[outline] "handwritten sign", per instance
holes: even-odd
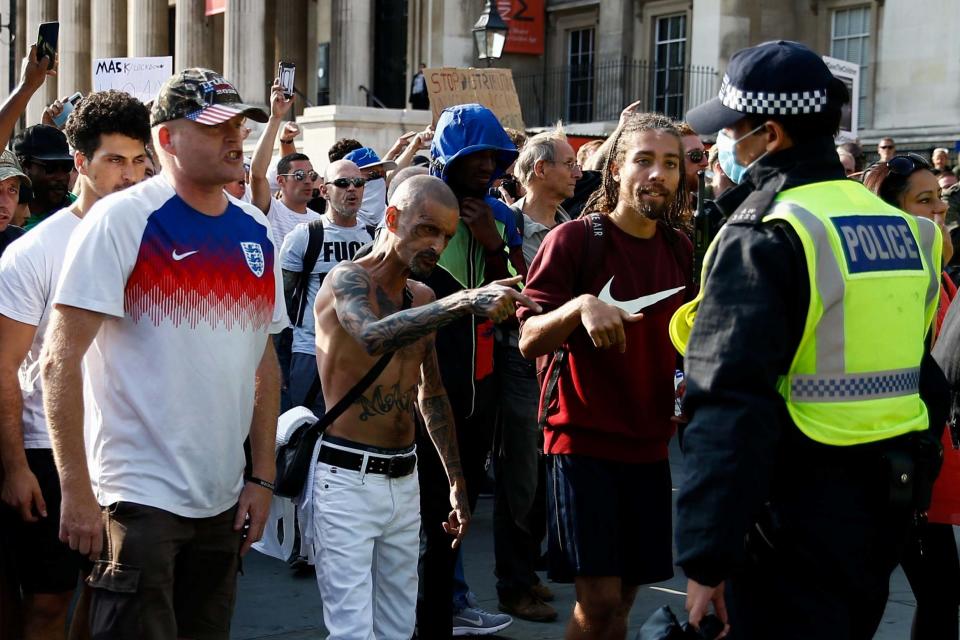
[[[161,86],[173,73],[172,56],[163,57],[115,58],[94,59],[92,64],[93,74],[93,91],[100,91],[113,89],[125,92],[146,103],[155,98]]]
[[[444,67],[424,70],[433,118],[435,125],[441,112],[446,108],[457,105],[471,103],[478,103],[490,109],[497,117],[503,126],[523,130],[524,125],[520,106],[510,69],[496,69],[456,68]]]
[[[822,56],[823,60],[834,76],[846,84],[851,99],[842,109],[839,131],[836,137],[836,143],[857,141],[858,135],[860,68],[858,64],[839,59],[826,56]]]

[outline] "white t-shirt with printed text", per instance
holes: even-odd
[[[279,199],[275,198],[271,198],[270,203],[270,210],[267,216],[273,230],[276,241],[278,246],[282,246],[284,239],[289,232],[300,223],[308,223],[313,220],[320,218],[321,214],[311,209],[307,208],[305,213],[299,213],[294,211],[288,207]]]
[[[351,260],[362,246],[373,240],[364,226],[359,223],[352,227],[344,227],[336,225],[329,216],[323,216],[324,240],[310,279],[307,290],[307,302],[301,326],[293,328],[292,352],[312,355],[316,354],[315,337],[314,303],[324,276],[340,262],[344,260]],[[299,273],[303,268],[303,259],[309,239],[309,227],[306,223],[297,226],[285,237],[280,254],[282,269]]]
[[[50,449],[51,445],[44,411],[39,359],[52,305],[53,296],[61,271],[67,246],[71,235],[81,221],[70,209],[64,208],[44,220],[29,232],[10,245],[0,258],[0,314],[18,322],[37,327],[31,346],[18,372],[23,401],[22,421],[24,448],[29,449]]]
[[[255,374],[270,334],[287,326],[277,248],[265,216],[255,207],[230,197],[223,215],[207,216],[188,206],[161,175],[97,202],[84,219],[71,238],[54,302],[107,315],[85,357],[87,417],[87,453],[94,492],[101,506],[125,500],[192,518],[211,517],[235,505],[242,487],[244,463],[243,443],[249,433],[254,407]]]

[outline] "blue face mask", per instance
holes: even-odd
[[[735,154],[735,149],[736,145],[762,128],[766,125],[761,125],[735,140],[731,138],[722,130],[718,131],[716,144],[718,149],[718,160],[722,169],[729,179],[737,184],[741,183],[745,174],[750,167],[766,155],[768,154],[765,152],[747,166],[740,164],[737,160]]]

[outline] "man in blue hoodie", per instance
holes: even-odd
[[[424,281],[439,298],[524,271],[524,264],[511,264],[508,249],[523,246],[509,207],[486,194],[489,188],[517,158],[518,151],[491,111],[475,103],[447,108],[440,114],[431,148],[431,174],[443,179],[452,189],[460,204],[459,227],[429,278]],[[438,330],[436,340],[440,372],[453,409],[470,508],[474,509],[485,472],[485,463],[491,447],[495,410],[493,368],[493,324],[471,314]],[[420,458],[418,464],[421,488],[421,511],[427,546],[422,558],[422,598],[418,613],[418,635],[423,640],[451,637],[453,610],[453,575],[456,553],[439,523],[446,521],[450,508],[448,483],[438,456],[431,446],[419,446]],[[494,627],[484,613],[457,616],[475,628],[458,629],[458,633],[492,633],[512,622],[506,617]],[[419,429],[418,442],[428,443],[426,431]]]

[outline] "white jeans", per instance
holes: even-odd
[[[416,470],[406,476],[392,479],[384,475],[351,471],[318,462],[313,495],[314,556],[318,583],[323,603],[324,622],[329,634],[328,640],[406,640],[413,635],[416,616],[420,519],[419,482]]]

